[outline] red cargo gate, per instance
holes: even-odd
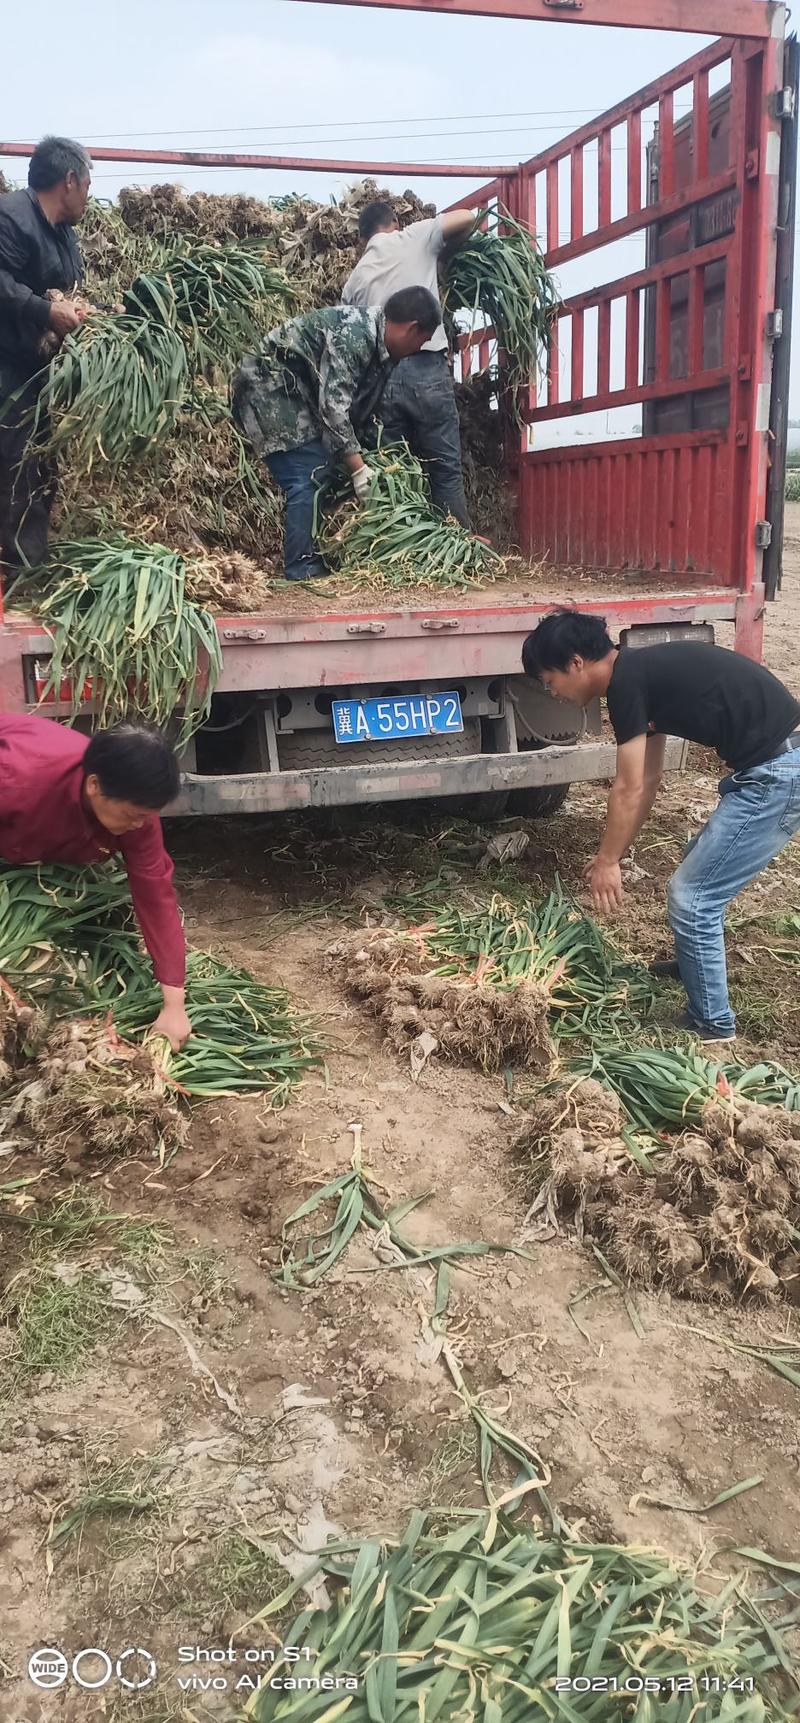
[[[766,518],[770,400],[784,73],[783,32],[763,40],[719,41],[521,166],[513,180],[495,181],[462,201],[489,206],[500,203],[546,239],[546,263],[555,271],[579,258],[595,257],[602,273],[604,248],[638,233],[649,233],[647,265],[564,299],[544,386],[530,395],[525,411],[535,443],[523,438],[517,472],[520,540],[525,553],[562,566],[680,576],[683,585],[712,582],[737,594],[737,646],[759,654],[763,603],[763,555],[771,533]],[[543,448],[535,447],[538,427],[641,404],[644,434]],[[646,111],[656,117],[655,138],[648,148],[643,139]],[[625,172],[612,172],[612,155],[625,151]]]

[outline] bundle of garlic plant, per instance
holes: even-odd
[[[161,1063],[160,1041],[142,1047],[127,1042],[119,1036],[110,1020],[96,1018],[60,1020],[40,1029],[35,1045],[29,1047],[28,1062],[17,1061],[15,1086],[5,1094],[0,1112],[0,1128],[6,1133],[24,1125],[34,1134],[37,1155],[46,1159],[73,1150],[79,1154],[121,1156],[129,1153],[157,1155],[161,1160],[184,1145],[188,1136],[188,1120],[173,1090],[169,1091]]]
[[[594,1042],[600,1037],[608,1047],[625,1046],[650,1012],[655,996],[648,972],[611,941],[592,918],[582,910],[557,877],[549,894],[535,900],[521,893],[512,902],[499,894],[459,892],[437,880],[391,896],[391,908],[412,919],[409,927],[392,935],[398,951],[410,951],[428,974],[471,988],[479,986],[514,997],[539,990],[547,1007],[555,1038]]]
[[[0,976],[5,987],[32,1005],[64,1004],[74,984],[73,1004],[85,1002],[78,978],[80,956],[88,947],[98,945],[117,962],[113,946],[117,931],[130,914],[130,891],[125,874],[116,867],[76,868],[44,864],[14,867],[0,864]]]
[[[256,1674],[238,1685],[250,1694],[245,1713],[257,1723],[320,1723],[346,1717],[348,1723],[614,1723],[786,1723],[797,1714],[797,1677],[787,1633],[795,1618],[787,1586],[767,1594],[782,1601],[767,1620],[760,1599],[751,1599],[741,1571],[723,1586],[700,1566],[691,1571],[646,1548],[545,1538],[497,1513],[415,1511],[401,1535],[332,1542],[249,1623],[280,1622],[282,1636],[266,1682]],[[286,1611],[300,1597],[299,1613],[291,1621]]]
[[[500,208],[489,219],[487,229],[477,229],[446,264],[444,306],[448,321],[455,332],[475,332],[493,328],[503,361],[504,380],[513,390],[527,388],[536,378],[545,362],[559,305],[559,295],[553,278],[547,269],[535,235]]]
[[[283,537],[282,508],[265,468],[257,462],[234,422],[227,402],[218,389],[197,378],[169,442],[121,468],[94,467],[89,486],[80,471],[62,461],[59,476],[59,527],[65,539],[121,536],[136,540],[156,540],[187,557],[188,594],[220,610],[258,609],[264,598],[264,583],[279,570]]]
[[[171,436],[187,391],[188,369],[185,346],[174,329],[142,316],[101,313],[91,315],[70,335],[50,362],[30,414],[32,436],[44,453],[51,457],[67,450],[71,466],[87,476],[98,462],[117,467],[146,450],[162,445]]]
[[[320,1044],[309,1019],[294,1010],[285,987],[262,983],[246,971],[231,967],[206,953],[190,952],[187,960],[186,1005],[195,1033],[178,1054],[165,1048],[159,1060],[167,1082],[194,1100],[256,1091],[265,1096],[274,1109],[283,1106],[304,1074],[321,1061]],[[159,990],[149,973],[136,988],[129,988],[114,1005],[114,1020],[123,1035],[142,1041],[160,1006]],[[113,991],[117,977],[108,977]]]
[[[217,370],[228,371],[265,330],[285,320],[297,303],[297,295],[284,272],[268,261],[258,247],[185,243],[166,256],[161,268],[138,275],[124,298],[129,310],[177,332],[184,342],[192,372],[211,380]]]
[[[800,1112],[800,1081],[776,1062],[763,1062],[748,1068],[707,1058],[697,1049],[644,1047],[632,1052],[619,1045],[595,1045],[589,1055],[575,1061],[571,1068],[579,1077],[595,1077],[618,1097],[633,1124],[644,1131],[678,1130],[703,1125],[709,1113],[721,1107],[733,1111],[743,1103],[779,1106],[791,1112]]]
[[[92,699],[99,725],[135,716],[163,727],[175,721],[177,744],[182,745],[207,716],[222,661],[217,630],[209,613],[186,598],[186,568],[182,557],[164,547],[115,537],[57,542],[31,589],[20,588],[14,597],[33,609],[51,636],[53,645],[44,697],[69,698],[73,717],[87,697]]]
[[[332,571],[343,576],[364,578],[376,587],[425,586],[459,587],[480,586],[502,572],[502,560],[494,550],[472,537],[459,523],[434,511],[426,478],[417,458],[404,443],[367,451],[366,458],[373,476],[370,491],[361,506],[354,503],[351,494],[328,514],[318,510],[318,544]]]
[[[793,1301],[800,1271],[800,1113],[793,1109],[798,1087],[779,1066],[724,1067],[696,1055],[644,1047],[632,1053],[619,1046],[565,1068],[538,1092],[512,1146],[516,1158],[527,1164],[534,1195],[529,1217],[540,1216],[548,1229],[562,1217],[603,1250],[602,1264],[627,1280],[649,1287],[667,1286],[686,1297],[721,1303],[754,1299]],[[800,1386],[796,1355],[784,1359],[788,1379]]]
[[[285,987],[266,983],[203,952],[188,952],[185,1003],[195,1033],[179,1053],[172,1054],[167,1043],[149,1036],[162,1000],[133,918],[127,882],[121,868],[111,865],[77,871],[59,866],[0,868],[0,973],[9,977],[23,1005],[38,1005],[40,1018],[51,1012],[67,1025],[59,1039],[47,1036],[46,1058],[67,1047],[72,1068],[86,1044],[91,1077],[101,1069],[104,1117],[109,1109],[115,1070],[160,1075],[169,1093],[195,1098],[250,1092],[266,1095],[271,1107],[282,1107],[303,1075],[322,1060],[319,1038],[311,1019],[295,1010]],[[143,1061],[132,1060],[136,1046],[146,1055]]]
[[[399,1050],[414,1046],[423,1033],[432,1039],[432,1050],[453,1061],[475,1061],[487,1073],[514,1066],[526,1071],[549,1069],[555,1054],[554,1041],[566,1036],[590,1040],[599,1033],[625,1040],[638,1028],[654,997],[649,977],[617,951],[557,886],[542,902],[509,902],[499,896],[434,906],[428,918],[404,929],[380,928],[349,942],[345,983],[354,996],[365,1001],[383,1024],[389,1044]],[[425,912],[424,890],[414,894],[416,912]]]

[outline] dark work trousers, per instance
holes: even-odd
[[[0,569],[6,581],[43,563],[47,554],[50,517],[55,493],[55,467],[29,451],[30,425],[28,417],[34,396],[31,386],[15,399],[25,379],[0,372]]]
[[[328,454],[321,440],[317,439],[295,448],[266,455],[266,464],[273,477],[284,492],[286,500],[285,541],[285,579],[295,581],[315,579],[327,574],[328,570],[313,541],[313,524],[317,489],[330,464]]]
[[[399,361],[390,373],[385,388],[380,409],[386,440],[390,442],[405,439],[426,468],[434,506],[444,514],[451,515],[469,529],[461,460],[460,430],[452,376],[446,352],[422,351]]]

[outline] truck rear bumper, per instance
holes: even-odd
[[[330,767],[321,770],[210,776],[186,773],[180,799],[164,811],[171,816],[253,814],[386,801],[471,795],[478,793],[613,778],[616,748],[609,742],[565,746],[555,745],[521,753],[476,754],[447,759]],[[672,739],[667,745],[666,768],[682,769],[687,745]]]

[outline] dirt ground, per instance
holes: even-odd
[[[239,1695],[177,1685],[222,1668],[178,1648],[269,1647],[270,1630],[248,1623],[326,1535],[398,1530],[412,1505],[481,1504],[471,1422],[422,1332],[431,1303],[431,1272],[382,1269],[372,1234],[357,1234],[342,1265],[309,1292],[288,1292],[274,1280],[283,1219],[324,1180],[348,1170],[358,1123],[366,1162],[385,1204],[429,1191],[404,1226],[419,1245],[469,1239],[520,1244],[531,1193],[509,1146],[522,1113],[504,1079],[430,1061],[414,1083],[406,1060],[386,1051],[367,1012],[347,1000],[330,947],[348,930],[380,915],[386,890],[451,869],[453,879],[471,878],[490,833],[440,811],[333,829],[321,817],[175,827],[170,834],[190,940],[287,987],[319,1019],[328,1059],[282,1114],[253,1101],[222,1101],[197,1110],[189,1145],[166,1167],[135,1161],[47,1170],[32,1188],[35,1212],[77,1188],[129,1223],[84,1240],[55,1239],[46,1267],[58,1286],[86,1269],[102,1292],[93,1345],[65,1378],[57,1366],[30,1375],[0,1402],[0,1717],[4,1723],[62,1723],[240,1716]],[[526,1245],[529,1255],[489,1255],[454,1273],[449,1328],[468,1382],[541,1455],[560,1514],[587,1537],[655,1545],[682,1559],[711,1551],[719,1575],[729,1571],[737,1544],[797,1560],[800,1435],[798,1390],[754,1360],[719,1343],[799,1334],[796,1315],[783,1309],[713,1309],[662,1296],[634,1294],[643,1339],[613,1288],[581,1304],[582,1335],[567,1305],[598,1278],[596,1262],[566,1236]],[[800,1068],[799,960],[775,925],[798,901],[799,846],[792,845],[735,907],[728,948],[745,1058],[768,1053]],[[714,803],[715,778],[700,757],[666,791],[636,851],[620,936],[644,958],[667,950],[663,886],[684,842]],[[575,890],[602,821],[602,789],[575,787],[563,814],[534,825],[515,878],[546,888],[556,872]],[[788,509],[785,593],[769,618],[767,662],[800,692],[800,504]],[[102,1649],[138,1682],[158,1669],[146,1687],[36,1686],[26,1676],[31,1652]],[[762,1484],[707,1515],[631,1504],[639,1491],[700,1504],[754,1474]],[[5,1290],[29,1260],[24,1210],[2,1229]],[[41,1174],[42,1162],[9,1151],[0,1162],[0,1180]],[[87,1683],[101,1680],[106,1665],[95,1654],[78,1665]],[[502,889],[504,875],[494,865],[483,877]]]

